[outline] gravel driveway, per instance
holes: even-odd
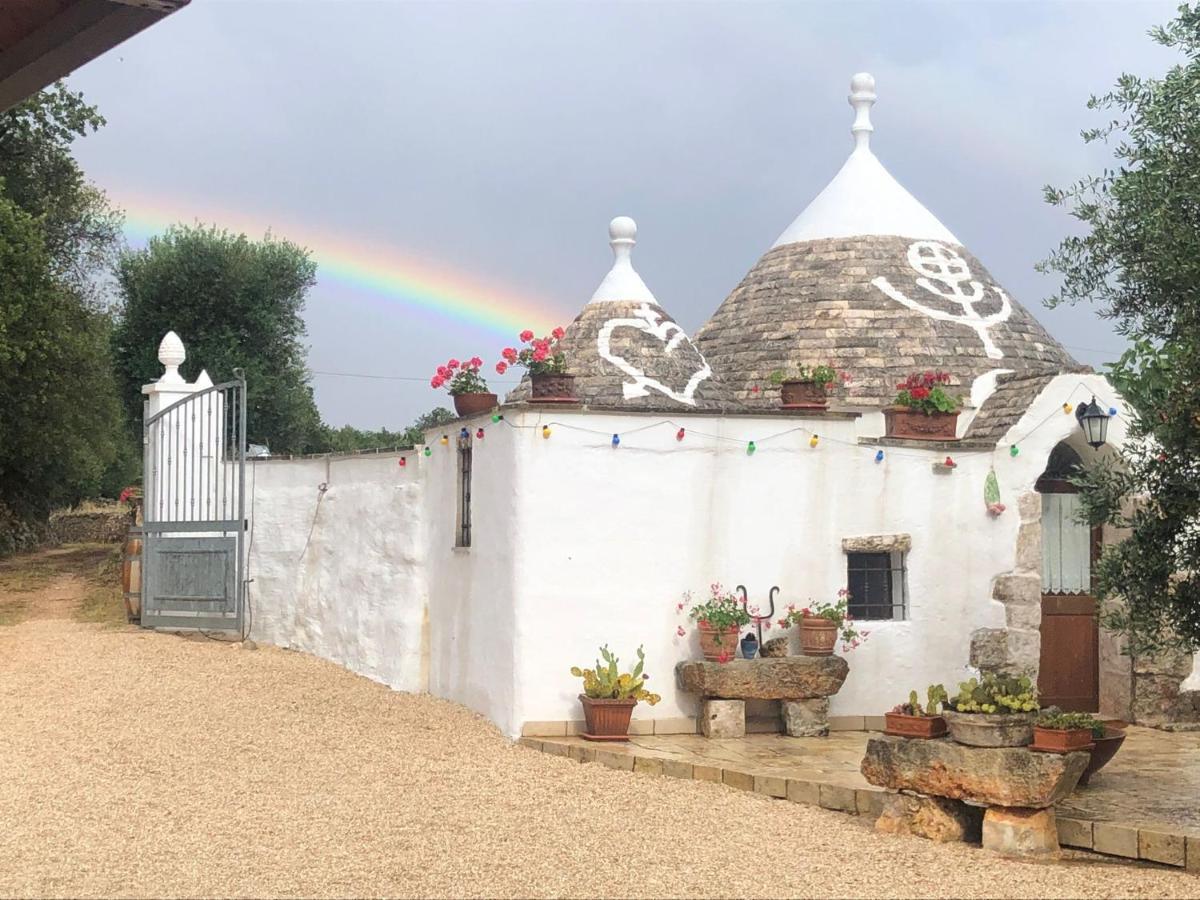
[[[245,896],[1001,896],[1086,897],[1200,895],[1200,878],[1172,870],[1097,862],[1030,864],[998,860],[978,849],[875,834],[854,818],[710,784],[619,772],[519,748],[462,707],[425,696],[397,693],[310,656],[267,647],[252,651],[214,642],[50,618],[31,618],[0,630],[0,895]]]

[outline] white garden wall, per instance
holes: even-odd
[[[410,458],[407,467],[400,468],[397,454],[376,455],[306,460],[259,460],[247,464],[248,509],[252,524],[248,557],[249,599],[253,639],[309,652],[399,690],[423,690],[423,630],[428,602],[428,587],[420,468]]]

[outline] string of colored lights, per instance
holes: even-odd
[[[673,419],[659,420],[620,432],[609,432],[557,420],[527,425],[517,425],[507,419],[500,412],[491,416],[493,424],[503,424],[514,430],[541,430],[543,437],[548,439],[556,428],[607,438],[614,449],[622,446],[622,438],[655,428],[668,427],[676,429],[676,440],[682,442],[687,435],[744,446],[747,454],[752,456],[760,445],[792,434],[801,433],[809,435],[809,446],[815,450],[822,441],[872,452],[876,463],[881,463],[889,456],[907,457],[929,460],[928,450],[915,451],[847,441],[832,437],[824,436],[805,426],[796,426],[762,437],[749,440],[689,429]],[[1044,426],[1057,415],[1075,413],[1070,401],[1080,389],[1095,397],[1095,392],[1081,380],[1073,386],[1062,405],[1062,411],[1054,410],[1009,444],[999,444],[995,447],[1008,446],[1012,457],[1019,455],[1019,445]],[[1124,418],[1114,406],[1109,406],[1108,413],[1111,418]],[[477,440],[484,439],[485,429],[479,426],[475,435]],[[943,465],[952,468],[957,464],[948,455]],[[460,438],[470,437],[470,431],[464,427],[460,431]],[[439,442],[444,445],[449,445],[449,435],[443,435]],[[427,445],[423,454],[430,457],[432,450]],[[975,448],[968,447],[962,452],[977,452]]]

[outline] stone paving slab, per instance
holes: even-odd
[[[794,738],[778,734],[756,734],[736,739],[710,739],[694,734],[632,736],[629,742],[599,744],[576,737],[522,737],[520,743],[533,749],[621,769],[673,777],[709,780],[787,800],[862,815],[878,816],[883,792],[867,783],[858,770],[871,732],[834,732],[824,738]],[[1200,734],[1167,732],[1130,726],[1122,750],[1098,775],[1056,806],[1059,842],[1066,846],[1182,867],[1200,873]]]

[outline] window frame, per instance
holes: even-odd
[[[848,611],[856,620],[884,622],[905,621],[909,618],[909,601],[907,583],[907,551],[902,549],[881,550],[849,550],[845,551],[846,559],[847,587],[851,594]],[[861,602],[858,606],[871,610],[872,614],[859,614],[855,607],[853,574],[886,572],[887,602]],[[888,561],[886,567],[862,565],[855,566],[856,557],[885,557]],[[891,615],[885,618],[877,615],[878,611],[890,607]]]
[[[465,436],[460,435],[457,441],[456,468],[456,506],[455,549],[469,549],[472,545],[472,495],[473,449],[469,434]]]

